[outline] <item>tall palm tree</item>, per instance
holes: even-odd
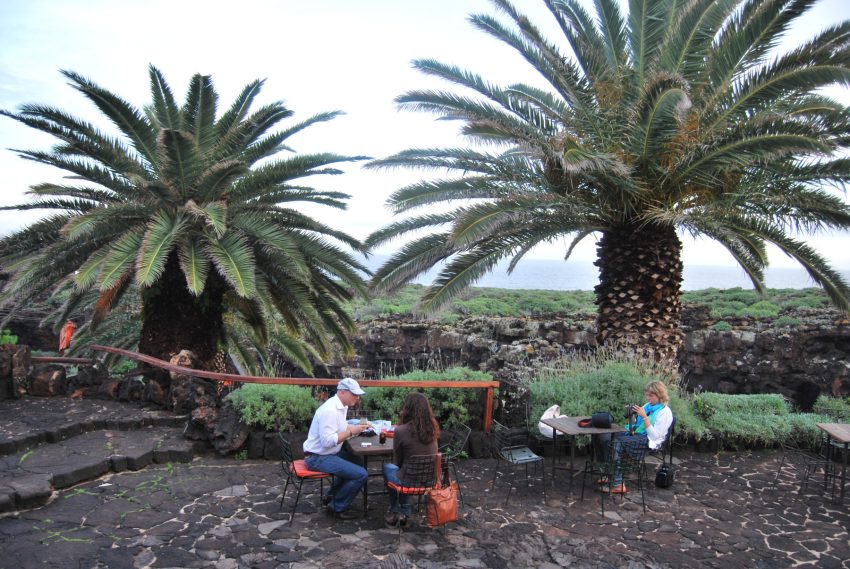
[[[211,369],[217,353],[225,345],[224,306],[248,322],[259,339],[267,339],[269,327],[281,323],[290,334],[305,338],[320,353],[328,353],[335,342],[351,351],[348,335],[354,324],[342,306],[355,292],[365,292],[364,267],[347,249],[363,250],[359,241],[298,211],[292,204],[303,201],[344,209],[347,194],[310,188],[302,180],[311,176],[341,173],[333,164],[365,159],[328,153],[278,155],[289,150],[287,139],[312,125],[333,119],[339,112],[321,113],[277,131],[278,123],[294,114],[278,101],[250,111],[264,81],[249,82],[227,110],[217,117],[218,96],[210,76],[194,75],[181,107],[158,68],[149,67],[152,103],[141,110],[82,76],[65,70],[61,73],[113,123],[122,136],[116,138],[58,108],[33,104],[23,105],[18,112],[1,111],[3,115],[56,137],[60,141],[50,152],[17,150],[21,157],[69,171],[73,184],[38,184],[29,189],[36,201],[3,209],[46,209],[59,211],[0,240],[0,264],[12,275],[2,294],[3,304],[22,306],[49,290],[72,288],[60,321],[96,294],[93,324],[97,324],[128,291],[139,295],[142,322],[138,350],[165,359],[182,348],[194,351],[202,367]]]
[[[681,340],[680,322],[681,244],[677,231],[707,237],[722,243],[762,292],[769,242],[800,263],[838,306],[847,310],[850,290],[837,272],[796,234],[850,227],[850,207],[827,186],[843,186],[850,175],[850,161],[842,155],[850,140],[850,114],[845,106],[820,93],[821,87],[850,83],[850,22],[837,23],[795,49],[776,56],[775,50],[790,27],[816,0],[631,0],[628,16],[620,12],[617,0],[596,0],[594,16],[586,12],[578,0],[543,0],[562,33],[562,44],[551,41],[508,0],[492,0],[502,17],[471,15],[473,25],[516,50],[548,85],[548,89],[520,83],[503,87],[454,66],[427,59],[414,61],[416,69],[464,88],[465,92],[415,90],[396,98],[402,108],[434,113],[443,119],[462,121],[462,132],[478,147],[411,149],[369,164],[374,168],[406,167],[448,171],[449,175],[398,189],[387,202],[397,214],[440,205],[439,209],[406,217],[370,235],[366,244],[375,246],[411,232],[421,232],[375,273],[373,284],[379,290],[394,289],[441,262],[446,265],[420,301],[424,310],[434,310],[508,257],[510,271],[533,246],[567,236],[570,240],[566,257],[583,238],[598,236],[598,342],[624,344],[672,363]]]

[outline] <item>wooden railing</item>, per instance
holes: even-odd
[[[92,365],[95,360],[88,358],[67,357],[57,356],[31,356],[30,361],[34,363],[48,363],[69,364],[88,365]]]
[[[180,374],[219,381],[230,381],[243,383],[312,386],[336,386],[340,379],[290,378],[279,378],[221,373],[195,369],[177,365],[143,354],[109,346],[93,345],[91,349],[115,354]],[[431,388],[474,388],[486,390],[485,411],[483,426],[485,432],[490,433],[492,422],[494,389],[499,387],[499,381],[412,381],[390,380],[357,380],[362,387],[408,387]]]

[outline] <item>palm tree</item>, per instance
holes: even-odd
[[[354,324],[342,305],[356,293],[365,293],[364,266],[340,245],[362,252],[359,241],[298,211],[292,204],[306,202],[344,209],[347,193],[317,190],[303,184],[306,177],[341,173],[333,164],[365,159],[325,153],[279,156],[291,136],[310,126],[335,118],[340,112],[325,112],[276,132],[277,124],[294,114],[278,101],[250,111],[264,81],[249,82],[226,111],[217,117],[218,96],[210,76],[194,75],[182,106],[178,105],[160,70],[149,67],[152,103],[141,111],[113,93],[74,72],[62,71],[72,86],[90,100],[122,134],[116,138],[54,107],[31,104],[1,114],[60,139],[50,152],[17,150],[21,157],[68,171],[75,183],[34,185],[30,190],[36,201],[4,209],[39,209],[58,210],[42,220],[0,240],[0,264],[12,275],[1,296],[5,305],[23,306],[49,290],[71,290],[58,322],[94,298],[93,327],[128,293],[137,294],[141,313],[139,351],[165,359],[183,348],[193,351],[201,365],[209,370],[226,341],[224,314],[226,308],[249,324],[260,344],[267,343],[270,328],[279,327],[294,338],[301,338],[326,356],[336,344],[351,352],[348,336]]]
[[[600,282],[596,288],[599,344],[615,343],[646,352],[672,364],[682,339],[680,322],[681,244],[677,231],[707,237],[721,243],[748,274],[756,289],[763,292],[768,242],[799,262],[842,310],[848,309],[848,284],[797,234],[850,227],[850,207],[826,186],[843,186],[850,175],[850,160],[842,156],[850,139],[850,115],[846,106],[819,93],[822,87],[850,83],[850,21],[835,25],[781,56],[774,51],[791,25],[815,0],[631,0],[629,15],[621,14],[617,0],[597,0],[595,16],[585,11],[578,0],[543,0],[563,35],[563,46],[551,41],[507,0],[492,0],[504,18],[474,14],[472,24],[516,50],[546,82],[548,89],[520,83],[503,87],[454,66],[427,59],[413,62],[416,69],[464,88],[465,92],[416,90],[396,98],[402,108],[434,113],[443,119],[458,120],[475,148],[411,149],[369,164],[374,168],[406,167],[448,171],[449,175],[398,189],[387,202],[397,214],[430,207],[428,212],[408,216],[370,235],[366,244],[375,246],[411,232],[420,232],[374,274],[373,284],[379,291],[397,288],[440,262],[446,265],[421,299],[422,310],[435,310],[508,257],[510,272],[533,246],[568,237],[567,257],[579,241],[596,235]]]

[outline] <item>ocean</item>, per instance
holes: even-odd
[[[510,276],[506,273],[507,261],[501,264],[481,279],[473,286],[512,289],[567,290],[592,290],[598,282],[598,269],[589,261],[567,260],[542,260],[528,259],[521,262]],[[738,287],[752,290],[752,284],[740,267],[684,265],[682,290],[700,290],[710,288],[726,289]],[[772,288],[783,288],[798,289],[814,287],[814,283],[802,268],[768,268],[765,274],[767,287]],[[385,255],[373,255],[366,263],[369,268],[374,270],[390,257]],[[435,269],[414,282],[421,284],[430,284],[439,271]],[[850,272],[839,271],[846,281],[850,282]]]

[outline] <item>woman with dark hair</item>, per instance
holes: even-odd
[[[424,455],[436,455],[438,451],[439,427],[427,398],[422,393],[412,392],[405,400],[401,411],[399,424],[394,431],[394,450],[393,463],[384,464],[383,473],[386,483],[403,484],[405,472],[405,460],[413,456]],[[391,527],[405,526],[411,511],[407,496],[398,492],[391,487],[387,486],[390,502],[390,508],[385,517],[386,524]]]

